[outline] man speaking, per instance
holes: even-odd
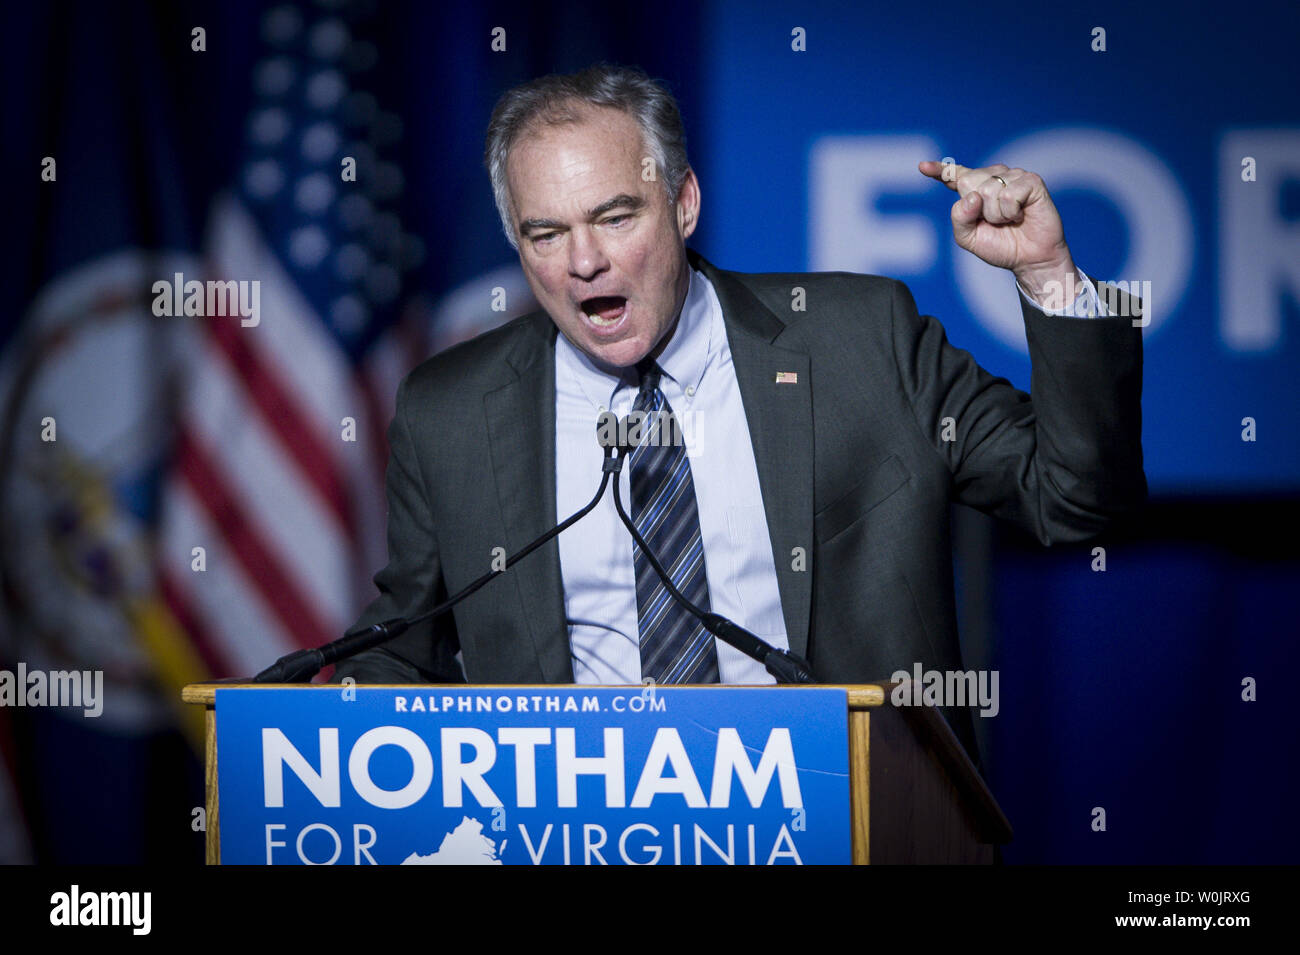
[[[618,478],[629,514],[678,590],[694,602],[807,659],[820,682],[870,682],[900,670],[960,670],[948,520],[952,500],[1014,522],[1045,544],[1086,539],[1146,498],[1140,439],[1141,333],[1129,318],[1107,317],[1092,283],[1076,271],[1057,210],[1037,174],[1001,165],[976,170],[921,161],[919,171],[959,193],[951,215],[959,246],[1013,275],[1020,288],[1032,366],[1032,399],[949,344],[937,319],[920,315],[906,286],[889,278],[848,274],[745,274],[721,270],[685,247],[702,214],[701,186],[688,163],[680,114],[671,94],[637,70],[599,65],[574,75],[544,77],[504,93],[488,125],[486,160],[503,225],[541,310],[431,358],[402,382],[389,435],[389,564],[374,578],[380,592],[353,630],[426,611],[589,502],[603,474],[595,423],[603,412],[644,412],[680,422],[690,441],[635,448]],[[717,641],[670,596],[617,516],[608,493],[587,516],[445,615],[339,665],[334,678],[371,682],[584,683],[773,682],[760,664]],[[959,738],[975,754],[969,711],[950,715]]]

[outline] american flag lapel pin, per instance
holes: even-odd
[[[775,376],[775,383],[778,384],[786,383],[795,384],[798,382],[798,377],[797,372],[777,372]]]

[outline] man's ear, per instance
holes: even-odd
[[[677,199],[674,205],[679,233],[684,240],[690,237],[698,223],[701,198],[698,180],[693,170],[688,167],[685,177],[679,189]]]

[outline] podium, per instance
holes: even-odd
[[[941,714],[931,706],[897,706],[891,700],[891,690],[898,684],[882,683],[823,688],[843,691],[847,699],[847,726],[851,855],[853,864],[988,864],[995,861],[995,846],[1011,841],[1012,828],[974,765]],[[192,684],[183,689],[182,700],[205,709],[206,863],[221,864],[220,828],[217,691],[253,692],[274,687],[235,682]],[[492,690],[506,696],[561,690],[599,690],[595,687],[519,686],[491,687],[392,685],[357,689],[384,689],[417,695]],[[339,694],[340,685],[315,685],[295,687],[295,692]],[[772,693],[771,687],[748,687],[742,691],[751,694]],[[689,692],[709,694],[721,688],[697,687]],[[602,688],[637,693],[637,687]],[[801,688],[790,688],[789,693],[808,692]]]

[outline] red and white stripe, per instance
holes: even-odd
[[[212,278],[260,280],[260,324],[245,328],[234,318],[199,318],[186,342],[182,399],[172,472],[166,487],[159,569],[168,601],[220,675],[250,675],[293,648],[318,645],[344,633],[374,590],[368,579],[384,560],[382,467],[387,452],[383,433],[397,382],[410,365],[387,348],[362,371],[354,368],[262,238],[253,219],[235,199],[226,198],[214,209],[208,264]],[[190,567],[195,545],[206,549],[206,570],[199,574]],[[356,442],[341,438],[345,417],[356,420]]]

